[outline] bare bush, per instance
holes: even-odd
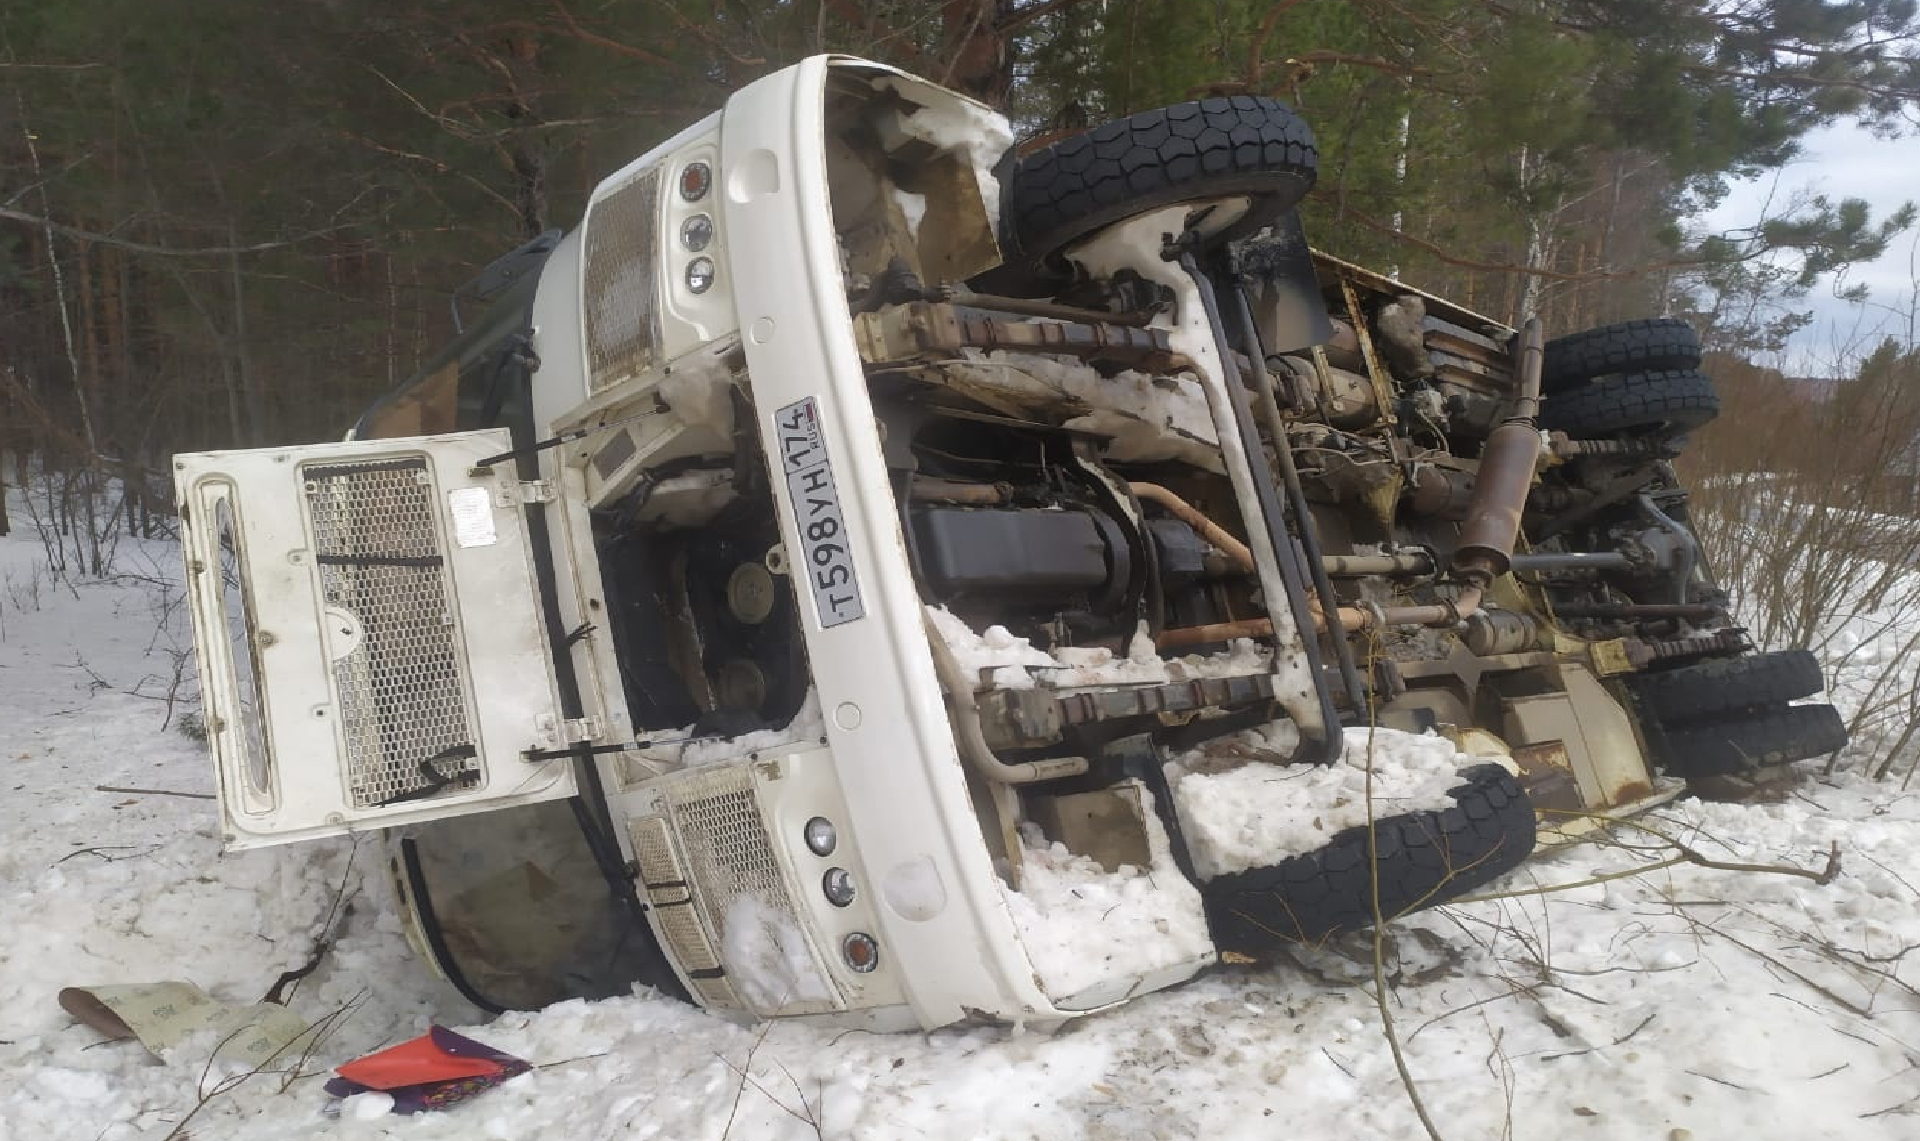
[[[1754,640],[1764,647],[1808,646],[1828,664],[1830,686],[1848,710],[1858,755],[1876,776],[1888,773],[1900,757],[1912,768],[1913,720],[1920,707],[1920,635],[1912,633],[1920,608],[1920,351],[1901,352],[1889,342],[1860,363],[1854,380],[1801,382],[1732,358],[1712,362],[1725,407],[1721,419],[1697,438],[1681,466],[1693,487],[1692,516],[1707,558],[1749,621]]]

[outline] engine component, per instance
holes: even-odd
[[[1538,648],[1543,630],[1539,623],[1527,615],[1507,610],[1485,610],[1470,616],[1462,632],[1462,641],[1473,654],[1482,657],[1523,652]]]
[[[1412,381],[1429,377],[1433,372],[1433,363],[1425,343],[1427,311],[1424,300],[1415,294],[1402,294],[1379,308],[1372,326],[1376,348],[1390,372],[1401,381]]]
[[[1116,523],[1090,512],[1026,509],[976,510],[948,507],[920,507],[911,512],[918,572],[936,597],[948,598],[969,592],[988,591],[1035,600],[1056,599],[1062,594],[1105,595],[1116,576],[1124,584],[1128,571],[1127,546]]]
[[[1379,409],[1374,388],[1364,375],[1328,364],[1324,369],[1317,368],[1314,362],[1292,356],[1276,358],[1284,365],[1289,404],[1307,411],[1335,427],[1348,428],[1364,427],[1378,419]]]
[[[1494,430],[1482,452],[1470,514],[1461,529],[1453,566],[1474,586],[1483,587],[1489,580],[1507,570],[1542,443],[1537,424],[1543,332],[1538,318],[1530,320],[1519,335],[1515,354],[1519,387],[1510,417]]]
[[[1406,503],[1417,514],[1457,521],[1465,519],[1472,500],[1473,478],[1469,472],[1427,464],[1419,464],[1414,467],[1413,484]]]
[[[1176,519],[1153,519],[1146,522],[1146,529],[1153,539],[1153,546],[1163,588],[1172,591],[1202,580],[1218,576],[1219,571],[1240,569],[1227,560],[1212,557],[1207,543],[1188,525]]]

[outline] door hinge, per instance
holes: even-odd
[[[529,504],[550,503],[555,501],[556,495],[552,482],[547,480],[534,481],[502,481],[502,506],[509,506]]]
[[[542,715],[536,719],[536,729],[540,735],[542,745],[548,749],[558,749],[569,745],[599,741],[605,730],[600,718],[591,716],[575,719],[556,719],[548,715]]]
[[[491,476],[494,504],[497,508],[508,509],[523,505],[555,502],[556,490],[552,480],[523,481],[516,479],[509,468],[497,468],[489,470],[477,469],[469,474],[479,477]]]

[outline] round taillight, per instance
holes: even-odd
[[[712,172],[710,166],[702,161],[689,164],[682,170],[679,181],[679,191],[684,201],[693,202],[703,199],[709,191],[712,183]]]
[[[878,967],[880,953],[878,943],[873,937],[864,933],[857,932],[847,936],[843,941],[843,957],[849,967],[857,973],[870,973]]]

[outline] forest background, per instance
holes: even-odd
[[[146,531],[167,510],[166,456],[175,451],[336,438],[373,397],[406,377],[453,333],[452,295],[492,259],[543,229],[573,225],[594,182],[764,73],[823,49],[874,57],[940,81],[1006,110],[1029,142],[1197,95],[1263,91],[1295,105],[1319,133],[1320,184],[1304,208],[1314,244],[1507,320],[1538,311],[1555,333],[1656,313],[1693,319],[1717,354],[1712,369],[1730,409],[1688,459],[1705,473],[1821,469],[1835,490],[1879,479],[1875,507],[1909,511],[1919,497],[1920,369],[1913,298],[1858,299],[1905,306],[1904,334],[1838,362],[1850,385],[1798,386],[1753,363],[1805,325],[1807,291],[1849,265],[1879,256],[1915,223],[1911,205],[1880,214],[1844,195],[1786,201],[1750,228],[1701,236],[1686,225],[1738,180],[1785,166],[1810,130],[1852,122],[1897,139],[1920,127],[1920,23],[1914,0],[524,0],[303,0],[8,0],[0,9],[0,481],[41,471],[88,492],[72,560],[99,573],[100,535],[120,522]],[[94,492],[110,480],[120,493],[114,511],[96,518]],[[1836,432],[1871,446],[1833,448]]]

